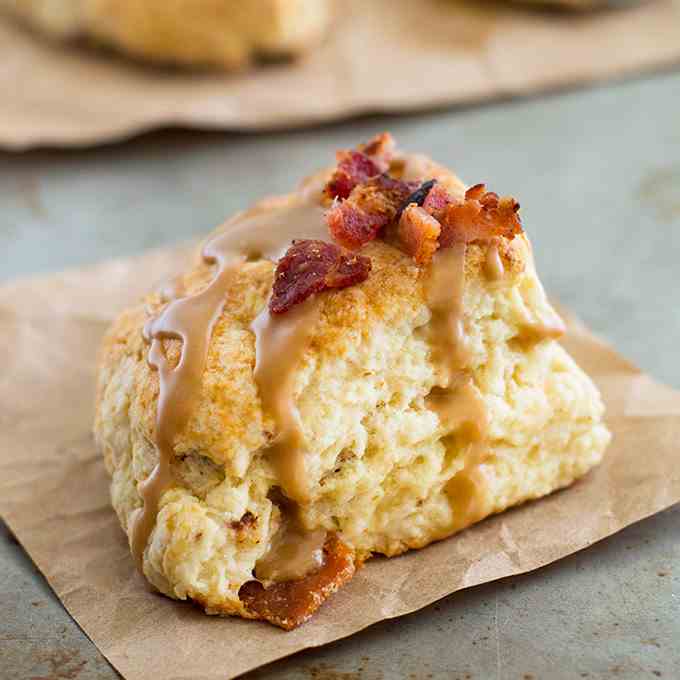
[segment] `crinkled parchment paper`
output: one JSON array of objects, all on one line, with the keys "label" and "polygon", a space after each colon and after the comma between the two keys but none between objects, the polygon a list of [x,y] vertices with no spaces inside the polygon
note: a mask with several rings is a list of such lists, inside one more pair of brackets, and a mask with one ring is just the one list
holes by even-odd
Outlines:
[{"label": "crinkled parchment paper", "polygon": [[585,547],[680,500],[680,394],[651,380],[595,337],[576,320],[570,318],[566,345],[583,367],[593,375],[603,393],[614,438],[603,465],[569,489],[482,522],[454,537],[398,558],[372,560],[303,627],[288,634],[265,623],[209,617],[190,604],[175,602],[149,592],[135,571],[125,539],[109,503],[107,476],[91,437],[95,357],[100,337],[114,314],[145,291],[151,282],[175,271],[188,252],[186,248],[119,261],[49,277],[18,282],[0,288],[0,346],[4,367],[0,377],[0,512],[70,612],[102,652],[128,680],[223,680],[307,647],[320,645],[356,632],[377,621],[410,612],[459,589],[540,567]]},{"label": "crinkled parchment paper", "polygon": [[657,67],[680,60],[680,0],[652,0],[630,7],[589,12],[563,12],[493,0],[338,0],[340,8],[326,43],[296,63],[268,65],[235,75],[151,68],[100,50],[54,44],[0,17],[0,146],[18,149],[39,145],[83,145],[115,139],[159,126],[178,125],[249,130],[308,124],[368,112],[397,112],[539,91],[602,79]]}]

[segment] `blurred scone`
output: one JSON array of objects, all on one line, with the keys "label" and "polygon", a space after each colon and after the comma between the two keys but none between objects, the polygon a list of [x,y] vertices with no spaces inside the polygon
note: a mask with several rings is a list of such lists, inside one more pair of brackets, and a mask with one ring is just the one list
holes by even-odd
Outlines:
[{"label": "blurred scone", "polygon": [[296,55],[305,51],[320,41],[330,22],[332,0],[0,0],[0,6],[27,21],[47,34],[60,39],[87,38],[135,56],[155,61],[191,65],[210,65],[228,69],[237,68],[260,56]]},{"label": "blurred scone", "polygon": [[[519,205],[476,186],[467,191],[456,177],[425,158],[397,154],[385,134],[359,150],[340,154],[338,168],[311,179],[295,194],[265,202],[225,224],[206,243],[202,257],[171,285],[120,316],[108,334],[101,353],[95,434],[112,478],[112,502],[148,580],[170,597],[199,601],[208,612],[267,619],[287,629],[302,622],[374,552],[392,556],[446,537],[491,514],[571,484],[600,461],[609,440],[598,390],[556,340],[563,329],[536,276],[530,246],[516,215]],[[150,496],[149,478],[166,480]],[[294,238],[300,239],[278,263],[274,262]],[[168,469],[158,471],[164,455]]]}]

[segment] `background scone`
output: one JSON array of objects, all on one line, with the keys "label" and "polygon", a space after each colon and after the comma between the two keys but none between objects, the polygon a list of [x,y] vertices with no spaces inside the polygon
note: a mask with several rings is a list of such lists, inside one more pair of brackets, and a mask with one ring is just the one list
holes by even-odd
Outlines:
[{"label": "background scone", "polygon": [[[202,603],[208,612],[267,619],[286,628],[301,623],[374,552],[392,556],[446,537],[491,514],[571,484],[600,461],[609,440],[598,390],[556,341],[563,329],[536,276],[529,242],[519,226],[516,203],[476,187],[467,190],[455,176],[425,158],[397,154],[385,134],[356,151],[339,154],[338,168],[311,179],[295,194],[268,201],[230,221],[209,238],[198,261],[171,286],[124,313],[111,328],[101,353],[95,434],[111,474],[113,503],[146,577],[164,594]],[[200,360],[196,371],[184,374],[184,389],[172,393],[173,369],[187,370],[187,357]],[[287,248],[293,238],[300,239],[277,264],[269,259]],[[329,243],[328,227],[336,242],[356,249],[352,253]]]},{"label": "background scone", "polygon": [[0,7],[20,17],[47,34],[59,39],[87,38],[135,56],[155,61],[191,65],[207,65],[230,69],[241,67],[255,57],[294,55],[304,52],[319,42],[325,33],[330,21],[332,0],[0,0]]}]

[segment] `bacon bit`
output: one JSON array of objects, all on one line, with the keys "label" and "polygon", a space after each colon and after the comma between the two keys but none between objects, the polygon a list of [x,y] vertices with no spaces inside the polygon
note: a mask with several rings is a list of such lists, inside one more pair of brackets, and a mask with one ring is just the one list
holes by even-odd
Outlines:
[{"label": "bacon bit", "polygon": [[371,269],[371,262],[369,258],[350,253],[336,245],[317,240],[295,240],[284,256],[279,261],[276,269],[272,295],[269,305],[270,313],[281,314],[314,294],[330,288],[343,288],[366,280]]},{"label": "bacon bit", "polygon": [[452,203],[445,207],[439,217],[441,225],[440,247],[448,247],[456,243],[488,240],[495,236],[502,236],[511,239],[523,231],[518,214],[519,204],[511,197],[499,198],[497,194],[485,191],[485,185],[479,184],[467,190],[464,201]]},{"label": "bacon bit", "polygon": [[483,183],[479,183],[467,189],[465,195],[465,199],[474,200],[478,200],[482,198],[486,193],[486,185]]},{"label": "bacon bit", "polygon": [[366,243],[376,238],[378,232],[387,221],[378,216],[367,213],[345,202],[333,207],[327,214],[327,221],[331,235],[335,241],[350,249],[357,249]]},{"label": "bacon bit", "polygon": [[379,164],[367,155],[357,151],[340,151],[337,155],[338,164],[336,170],[326,186],[325,193],[331,198],[347,198],[354,187],[384,172],[387,166],[383,164]]},{"label": "bacon bit", "polygon": [[446,206],[452,202],[452,198],[444,186],[438,183],[437,182],[428,193],[422,205],[425,210],[436,218],[438,218]]},{"label": "bacon bit", "polygon": [[[385,172],[391,167],[394,171],[397,164],[391,164],[396,143],[389,133],[383,133],[354,150],[338,152],[338,167],[325,189],[326,194],[336,200],[325,217],[334,242],[354,251],[380,236],[387,226],[398,223],[397,234],[404,250],[412,256],[419,265],[426,265],[439,247],[448,247],[457,242],[485,241],[497,236],[512,238],[522,230],[518,214],[519,204],[509,197],[500,198],[494,192],[487,192],[485,184],[478,184],[468,189],[463,200],[451,196],[443,184],[434,179],[418,184],[393,178]],[[310,286],[329,287],[333,284],[319,284],[307,277]],[[303,292],[301,299],[312,293]]]},{"label": "bacon bit", "polygon": [[399,218],[408,205],[414,204],[418,206],[422,206],[431,190],[438,180],[432,179],[425,182],[409,196],[404,201],[398,211],[397,215]]},{"label": "bacon bit", "polygon": [[348,200],[368,212],[388,214],[392,220],[395,216],[399,208],[409,195],[419,187],[417,182],[395,179],[384,173],[355,188]]},{"label": "bacon bit", "polygon": [[298,580],[275,583],[266,588],[258,581],[249,581],[240,588],[239,597],[249,611],[266,620],[286,630],[291,630],[308,620],[327,598],[335,592],[354,575],[356,568],[353,553],[336,535],[329,535],[324,546],[324,563],[318,571]]},{"label": "bacon bit", "polygon": [[392,135],[388,132],[383,132],[374,137],[366,143],[359,145],[358,150],[369,156],[377,158],[388,164],[392,159],[396,147],[396,143]]},{"label": "bacon bit", "polygon": [[395,149],[395,141],[389,133],[385,132],[371,139],[368,143],[359,145],[356,150],[339,151],[336,155],[337,159],[337,168],[325,188],[325,194],[331,198],[346,199],[354,187],[387,171]]},{"label": "bacon bit", "polygon": [[327,221],[333,240],[348,248],[356,249],[376,238],[381,229],[394,220],[403,202],[417,187],[416,183],[397,180],[385,175],[380,175],[354,188],[346,200],[335,205],[327,214]]},{"label": "bacon bit", "polygon": [[412,256],[419,266],[428,265],[439,246],[438,238],[441,230],[439,222],[421,207],[413,203],[405,208],[401,215],[398,230],[399,239],[405,252]]}]

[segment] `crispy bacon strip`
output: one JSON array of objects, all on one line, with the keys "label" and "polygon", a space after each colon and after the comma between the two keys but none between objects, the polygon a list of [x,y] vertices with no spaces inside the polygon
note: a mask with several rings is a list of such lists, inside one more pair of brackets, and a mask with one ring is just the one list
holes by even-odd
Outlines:
[{"label": "crispy bacon strip", "polygon": [[324,563],[318,571],[299,580],[276,583],[267,588],[257,581],[246,582],[240,589],[239,597],[246,607],[260,618],[268,621],[286,630],[291,630],[308,620],[327,598],[335,592],[354,575],[356,568],[352,551],[335,535],[329,535],[324,546]]},{"label": "crispy bacon strip", "polygon": [[387,171],[389,164],[394,152],[395,144],[394,140],[388,132],[378,135],[365,144],[359,146],[357,150],[341,151],[337,152],[337,168],[325,188],[325,194],[331,198],[346,199],[354,187]]},{"label": "crispy bacon strip", "polygon": [[486,191],[485,185],[478,184],[467,190],[464,201],[451,203],[442,210],[439,219],[441,224],[440,247],[448,247],[456,243],[488,240],[495,236],[502,236],[510,239],[523,231],[518,214],[519,204],[511,197],[499,198],[497,194]]},{"label": "crispy bacon strip", "polygon": [[441,231],[441,227],[438,221],[415,203],[411,203],[403,210],[398,227],[398,237],[405,252],[412,256],[419,266],[427,265],[431,260],[439,245],[438,239]]},{"label": "crispy bacon strip", "polygon": [[346,200],[334,205],[327,214],[327,220],[331,235],[335,241],[350,249],[356,249],[376,238],[381,230],[388,224],[393,221],[406,198],[418,187],[417,183],[397,180],[385,175],[381,175],[356,186]]},{"label": "crispy bacon strip", "polygon": [[316,240],[296,240],[277,264],[272,294],[269,305],[271,314],[281,314],[314,294],[330,288],[343,288],[366,280],[371,269],[371,259],[347,251],[334,244]]}]

